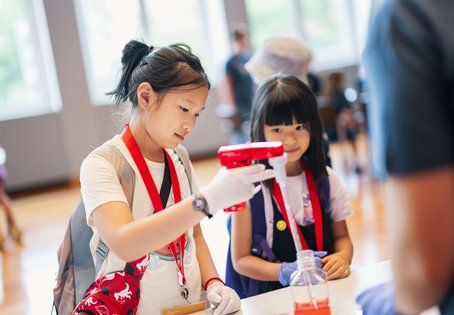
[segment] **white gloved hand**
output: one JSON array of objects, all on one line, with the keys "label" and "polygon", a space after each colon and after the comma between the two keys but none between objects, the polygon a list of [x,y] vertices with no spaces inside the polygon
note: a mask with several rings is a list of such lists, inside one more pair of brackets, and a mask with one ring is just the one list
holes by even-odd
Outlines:
[{"label": "white gloved hand", "polygon": [[220,315],[229,314],[241,310],[241,304],[240,299],[237,293],[232,289],[219,282],[215,282],[208,286],[207,293],[207,298],[210,303],[215,306],[215,309],[213,315]]},{"label": "white gloved hand", "polygon": [[200,192],[206,200],[210,214],[215,214],[219,209],[227,208],[234,205],[248,200],[252,198],[254,194],[260,190],[261,186],[254,186],[254,183],[266,180],[274,177],[274,171],[270,169],[265,170],[265,166],[262,164],[256,164],[232,169],[221,168],[209,184],[200,188]]}]

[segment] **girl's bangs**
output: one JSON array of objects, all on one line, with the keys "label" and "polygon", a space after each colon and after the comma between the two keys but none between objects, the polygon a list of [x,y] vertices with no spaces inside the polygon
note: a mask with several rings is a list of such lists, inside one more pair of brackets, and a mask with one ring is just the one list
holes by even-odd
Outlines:
[{"label": "girl's bangs", "polygon": [[296,119],[297,123],[307,123],[307,116],[304,112],[304,105],[294,100],[289,101],[285,102],[276,100],[270,102],[266,105],[265,120],[264,124],[269,126],[280,125],[293,125],[293,117],[297,118]]}]

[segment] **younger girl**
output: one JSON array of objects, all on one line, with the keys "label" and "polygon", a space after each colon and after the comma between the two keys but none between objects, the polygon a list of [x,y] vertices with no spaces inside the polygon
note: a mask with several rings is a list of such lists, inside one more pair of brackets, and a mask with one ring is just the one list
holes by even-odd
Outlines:
[{"label": "younger girl", "polygon": [[[331,168],[326,166],[322,149],[322,125],[318,114],[316,99],[307,86],[295,76],[275,76],[266,81],[258,90],[252,109],[251,118],[251,141],[279,141],[283,143],[284,149],[288,156],[288,161],[286,165],[287,179],[286,188],[292,212],[288,213],[284,206],[279,186],[272,179],[266,182],[261,192],[251,199],[247,210],[232,214],[231,250],[232,266],[228,261],[226,273],[227,283],[236,289],[241,297],[248,296],[273,290],[289,284],[290,275],[296,268],[296,252],[293,239],[289,230],[288,216],[292,214],[301,232],[297,241],[301,243],[303,248],[327,252],[327,256],[320,260],[329,280],[349,276],[353,250],[345,219],[352,213],[345,188]],[[256,280],[249,281],[249,287],[245,286],[244,276]],[[244,277],[239,282],[235,272]],[[258,290],[252,291],[254,281]],[[229,265],[235,268],[229,270]]]},{"label": "younger girl", "polygon": [[[112,94],[118,103],[129,100],[132,104],[132,116],[122,134],[114,137],[104,144],[121,153],[136,175],[133,184],[133,201],[129,204],[113,165],[94,151],[83,162],[81,169],[81,188],[88,224],[92,226],[94,233],[90,246],[96,264],[96,249],[101,238],[110,249],[96,277],[95,287],[109,281],[125,272],[141,279],[139,294],[135,288],[136,283],[119,283],[107,289],[91,291],[92,297],[84,297],[75,312],[87,313],[101,294],[105,294],[114,299],[115,308],[125,304],[125,299],[131,299],[140,294],[137,314],[160,314],[163,308],[200,301],[201,289],[206,289],[208,301],[217,306],[214,314],[226,314],[239,310],[240,302],[237,294],[219,279],[199,224],[206,215],[210,216],[218,210],[251,198],[256,190],[253,183],[271,178],[273,174],[258,165],[231,170],[221,169],[209,184],[198,189],[193,179],[193,171],[184,167],[183,156],[179,156],[174,148],[182,149],[180,143],[191,134],[198,118],[204,110],[210,84],[198,58],[190,52],[189,47],[179,44],[156,48],[132,40],[123,48],[121,80]],[[172,188],[166,197],[158,193],[166,178]],[[133,308],[121,312],[135,314]]]}]

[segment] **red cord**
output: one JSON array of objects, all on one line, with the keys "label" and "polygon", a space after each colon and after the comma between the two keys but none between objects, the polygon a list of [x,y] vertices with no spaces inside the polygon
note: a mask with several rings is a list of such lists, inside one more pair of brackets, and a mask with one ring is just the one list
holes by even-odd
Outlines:
[{"label": "red cord", "polygon": [[218,277],[212,277],[210,278],[205,282],[204,287],[206,290],[208,287],[208,286],[210,283],[211,282],[215,280],[217,280],[223,284],[224,285],[225,285],[224,281]]}]

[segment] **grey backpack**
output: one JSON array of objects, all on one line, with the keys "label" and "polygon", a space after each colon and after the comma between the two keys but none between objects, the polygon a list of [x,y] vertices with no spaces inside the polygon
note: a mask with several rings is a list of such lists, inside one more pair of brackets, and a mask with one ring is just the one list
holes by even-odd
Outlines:
[{"label": "grey backpack", "polygon": [[[107,256],[109,249],[101,239],[96,250],[96,265],[94,265],[89,245],[91,239],[93,235],[92,229],[87,224],[84,204],[81,197],[71,217],[63,240],[58,250],[57,256],[58,262],[58,271],[56,277],[56,285],[53,291],[53,309],[59,315],[70,315],[93,281],[103,262]],[[136,175],[132,167],[117,147],[109,145],[104,145],[95,150],[91,154],[100,156],[112,164],[116,171],[121,185],[127,198],[129,206],[132,210]],[[184,147],[179,146],[174,149],[183,165],[185,170],[192,191],[191,170],[188,153]]]}]

